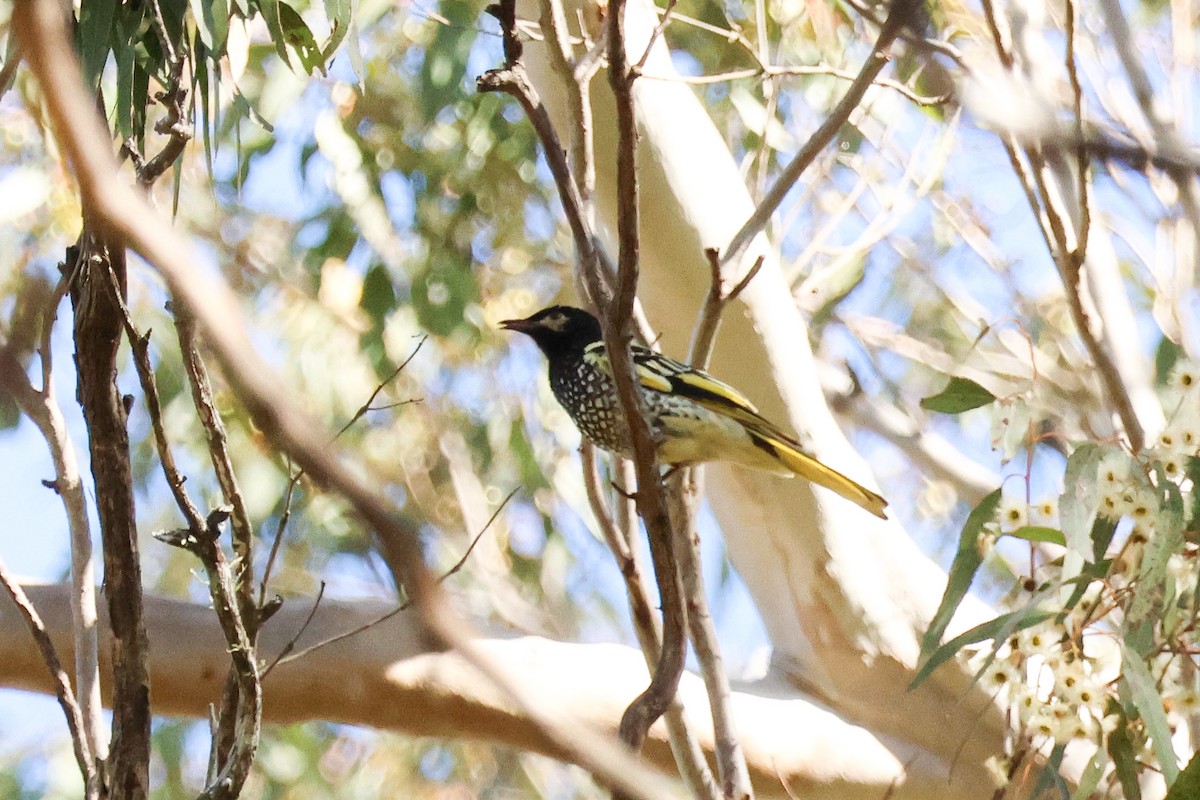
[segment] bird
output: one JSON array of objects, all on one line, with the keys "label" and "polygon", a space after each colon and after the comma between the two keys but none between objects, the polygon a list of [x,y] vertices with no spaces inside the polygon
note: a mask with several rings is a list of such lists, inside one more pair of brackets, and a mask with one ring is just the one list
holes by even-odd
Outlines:
[{"label": "bird", "polygon": [[[660,463],[676,466],[723,460],[785,476],[798,475],[837,494],[885,520],[886,499],[817,460],[794,438],[760,415],[752,403],[737,390],[707,373],[633,343],[631,353]],[[500,327],[530,336],[548,360],[549,381],[553,393],[586,439],[602,449],[627,457],[633,457],[632,441],[616,389],[599,320],[587,310],[556,304],[526,318],[501,321]]]}]

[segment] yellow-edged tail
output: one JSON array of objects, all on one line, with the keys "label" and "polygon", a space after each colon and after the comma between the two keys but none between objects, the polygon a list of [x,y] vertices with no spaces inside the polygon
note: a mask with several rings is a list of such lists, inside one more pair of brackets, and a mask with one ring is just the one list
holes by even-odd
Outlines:
[{"label": "yellow-edged tail", "polygon": [[770,451],[786,468],[809,481],[829,489],[844,498],[853,502],[879,518],[886,519],[885,509],[888,502],[882,497],[803,452],[793,445],[764,431],[749,430],[750,435],[761,449]]}]

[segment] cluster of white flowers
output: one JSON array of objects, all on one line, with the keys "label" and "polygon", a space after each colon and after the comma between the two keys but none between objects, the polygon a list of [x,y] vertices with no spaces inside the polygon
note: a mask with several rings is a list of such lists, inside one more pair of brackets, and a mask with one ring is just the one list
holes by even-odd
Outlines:
[{"label": "cluster of white flowers", "polygon": [[1169,422],[1150,451],[1151,455],[1162,463],[1165,474],[1172,481],[1178,483],[1185,477],[1187,459],[1200,453],[1200,367],[1190,361],[1180,361],[1172,370],[1168,378],[1166,392],[1163,399]]},{"label": "cluster of white flowers", "polygon": [[981,555],[987,554],[1002,535],[1011,534],[1026,526],[1032,525],[1058,527],[1058,499],[1053,496],[1047,496],[1032,504],[1022,498],[1005,495],[997,506],[996,517],[983,525],[980,534],[979,547]]},{"label": "cluster of white flowers", "polygon": [[1027,503],[1024,499],[1005,495],[998,505],[996,523],[1000,532],[1010,533],[1029,525],[1058,526],[1058,501],[1056,497],[1050,496],[1045,497],[1033,504]]},{"label": "cluster of white flowers", "polygon": [[1123,453],[1112,453],[1101,460],[1097,470],[1097,478],[1100,495],[1099,513],[1113,521],[1129,518],[1131,524],[1123,560],[1138,563],[1145,545],[1153,535],[1159,510],[1159,495],[1150,485],[1148,479],[1131,458]]},{"label": "cluster of white flowers", "polygon": [[[1095,661],[1080,651],[1062,627],[1047,623],[1013,634],[990,662],[983,669],[981,683],[1000,703],[1014,712],[1016,726],[1035,740],[1060,744],[1081,739],[1099,743],[1117,722],[1116,717],[1105,717],[1108,683],[1099,676]],[[1007,780],[1007,762],[998,756],[986,766],[1001,787]],[[975,655],[976,668],[991,655],[989,650]]]}]

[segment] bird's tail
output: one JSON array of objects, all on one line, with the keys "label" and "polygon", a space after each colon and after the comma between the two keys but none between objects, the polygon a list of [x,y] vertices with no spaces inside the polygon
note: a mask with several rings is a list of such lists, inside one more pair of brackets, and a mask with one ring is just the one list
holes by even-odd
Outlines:
[{"label": "bird's tail", "polygon": [[847,499],[880,518],[887,519],[884,511],[888,503],[883,497],[820,462],[815,458],[805,453],[795,444],[771,431],[750,429],[749,432],[756,446],[770,454],[790,471]]}]

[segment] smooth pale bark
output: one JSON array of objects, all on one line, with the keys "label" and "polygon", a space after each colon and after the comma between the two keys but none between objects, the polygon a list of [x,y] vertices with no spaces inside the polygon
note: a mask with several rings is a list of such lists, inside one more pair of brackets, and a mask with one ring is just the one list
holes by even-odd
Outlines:
[{"label": "smooth pale bark", "polygon": [[[731,561],[746,581],[774,645],[774,668],[794,685],[819,693],[846,720],[865,726],[881,737],[955,763],[954,784],[967,796],[979,796],[991,787],[980,766],[983,760],[1001,749],[1002,716],[955,665],[947,665],[916,692],[908,692],[922,633],[944,590],[946,574],[918,550],[898,523],[877,520],[853,506],[800,480],[785,480],[732,467],[714,466],[708,472],[708,496],[724,531]],[[665,353],[683,355],[711,279],[703,248],[724,249],[754,208],[732,155],[690,86],[669,81],[642,79],[635,86],[640,134],[638,170],[642,196],[642,277],[639,292]],[[765,236],[758,236],[727,282],[732,285],[760,254],[765,265],[724,321],[710,371],[745,391],[768,418],[791,423],[823,461],[872,487],[869,465],[855,453],[838,426],[822,394],[806,328]],[[615,126],[612,96],[603,75],[591,83],[597,175],[597,210],[610,231],[615,221]],[[550,67],[544,46],[533,40],[526,47],[526,65],[566,144],[570,122],[560,76]],[[636,61],[643,53],[655,20],[646,2],[631,0],[626,17],[630,58]],[[659,76],[675,72],[661,38],[649,56],[645,72]],[[956,622],[956,630],[981,622],[991,613],[982,603],[967,599]],[[524,18],[537,19],[536,3],[529,0],[518,5]],[[596,18],[589,6],[582,18]],[[567,18],[578,18],[568,3]]]},{"label": "smooth pale bark", "polygon": [[[264,682],[264,717],[271,724],[327,720],[414,735],[482,739],[560,757],[558,747],[457,654],[433,651],[404,612],[378,626],[275,669]],[[752,776],[760,796],[785,796],[781,780],[799,797],[876,800],[894,785],[892,797],[937,800],[962,797],[948,780],[949,763],[900,742],[880,739],[797,694],[792,686],[762,683],[737,687],[732,698]],[[600,730],[614,732],[629,698],[643,689],[648,676],[641,652],[622,645],[561,643],[535,637],[482,639],[482,649],[550,704]],[[211,609],[203,605],[147,596],[145,612],[150,642],[154,710],[159,714],[206,717],[210,703],[219,702],[228,664],[224,640]],[[40,692],[51,691],[48,673],[10,600],[0,601],[0,684]],[[379,601],[345,602],[325,600],[298,644],[299,649],[356,627],[389,610]],[[43,617],[61,656],[69,656],[72,645],[67,585],[31,585],[24,587]],[[293,637],[308,615],[310,600],[293,599],[261,631],[260,652],[268,661]],[[704,688],[698,676],[687,673],[680,689],[702,744],[711,757],[712,745]],[[644,755],[666,771],[674,767],[663,724],[653,727]],[[106,641],[112,637],[106,616],[100,621]]]}]

